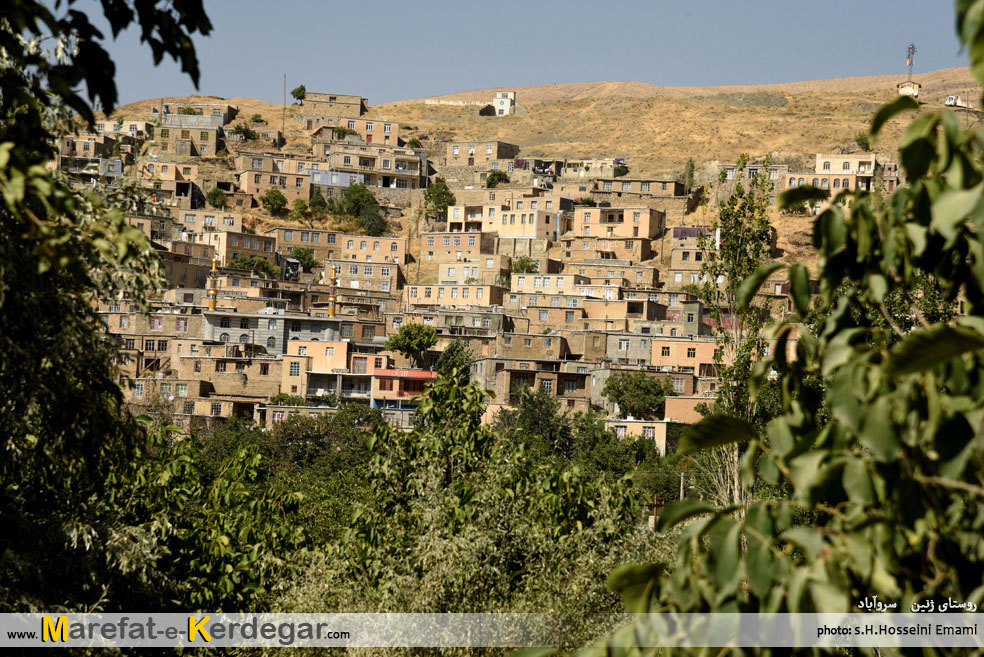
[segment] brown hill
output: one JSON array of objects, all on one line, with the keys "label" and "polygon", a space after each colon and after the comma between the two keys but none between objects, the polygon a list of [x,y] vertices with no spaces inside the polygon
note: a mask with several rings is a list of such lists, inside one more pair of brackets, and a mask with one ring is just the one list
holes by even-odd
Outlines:
[{"label": "brown hill", "polygon": [[[516,90],[518,103],[526,106],[561,100],[576,100],[613,97],[644,98],[655,96],[704,96],[722,93],[744,93],[768,91],[790,94],[817,92],[873,92],[890,89],[906,78],[899,75],[870,75],[773,84],[709,86],[664,86],[632,81],[619,81],[571,83],[521,87],[506,87],[459,92],[418,99],[401,101],[389,104],[420,103],[425,100],[489,101],[497,90]],[[958,67],[914,75],[913,79],[923,85],[922,92],[926,95],[961,93],[978,87],[968,68]]]}]

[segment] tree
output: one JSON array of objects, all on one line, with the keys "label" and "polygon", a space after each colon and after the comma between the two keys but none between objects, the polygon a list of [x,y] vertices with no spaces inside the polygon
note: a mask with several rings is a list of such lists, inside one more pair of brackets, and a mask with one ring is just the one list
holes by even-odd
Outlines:
[{"label": "tree", "polygon": [[585,197],[580,199],[576,203],[576,205],[586,206],[591,207],[597,207],[597,201],[590,197]]},{"label": "tree", "polygon": [[311,272],[312,270],[321,267],[320,262],[316,259],[312,250],[304,247],[294,247],[291,252],[290,256],[298,261],[304,272]]},{"label": "tree", "polygon": [[186,107],[180,107],[177,112],[179,115],[183,115],[198,116],[202,115],[202,108]]},{"label": "tree", "polygon": [[415,137],[411,137],[406,143],[407,148],[415,149],[419,149],[423,148],[422,142],[419,138]]},{"label": "tree", "polygon": [[271,263],[262,257],[254,256],[246,256],[238,255],[228,260],[226,266],[230,268],[261,272],[266,274],[272,278],[279,278],[281,272],[276,269]]},{"label": "tree", "polygon": [[622,417],[628,415],[640,419],[651,420],[662,419],[665,407],[665,398],[673,394],[672,384],[667,380],[649,376],[645,372],[637,371],[632,373],[620,373],[609,376],[602,391],[602,395],[612,402],[618,405]]},{"label": "tree", "polygon": [[288,203],[286,196],[278,188],[270,188],[260,197],[260,201],[264,208],[272,215],[276,217],[283,215]]},{"label": "tree", "polygon": [[291,95],[299,105],[303,105],[303,102],[306,97],[306,89],[304,85],[299,85],[290,92]]},{"label": "tree", "polygon": [[689,196],[695,184],[695,164],[693,158],[688,158],[684,171],[683,176],[684,193]]},{"label": "tree", "polygon": [[424,191],[424,197],[427,208],[429,212],[441,216],[445,216],[447,212],[448,207],[456,204],[456,198],[444,180],[437,180],[428,186]]},{"label": "tree", "polygon": [[855,137],[855,142],[859,148],[866,152],[871,152],[871,146],[869,136],[867,132],[859,132]]},{"label": "tree", "polygon": [[382,236],[388,229],[388,223],[381,213],[379,208],[365,207],[358,217],[357,222],[366,235],[373,236]]},{"label": "tree", "polygon": [[507,183],[509,182],[509,178],[507,174],[500,170],[493,170],[486,176],[486,188],[492,189],[497,187],[500,182]]},{"label": "tree", "polygon": [[435,364],[435,370],[439,375],[447,378],[455,377],[461,385],[467,385],[470,380],[470,366],[474,359],[473,354],[463,340],[455,339],[444,348]]},{"label": "tree", "polygon": [[255,140],[259,139],[259,133],[251,128],[246,123],[242,122],[238,124],[230,131],[232,135],[238,136],[245,140]]},{"label": "tree", "polygon": [[[713,222],[710,231],[701,234],[697,241],[704,254],[700,283],[687,288],[703,301],[706,314],[713,320],[718,346],[714,360],[718,370],[718,390],[713,409],[715,413],[752,422],[757,413],[755,402],[747,393],[753,365],[764,345],[764,327],[769,310],[758,303],[739,306],[739,291],[744,281],[770,258],[772,249],[772,229],[769,217],[770,182],[764,172],[746,180],[747,155],[738,157],[733,179],[727,179],[723,171],[718,184],[731,186],[730,196],[719,204],[718,219]],[[739,478],[740,460],[746,445],[732,442],[705,457],[717,460],[706,469],[719,479],[711,488],[721,497],[721,503],[741,503],[746,495]],[[770,161],[766,160],[761,170],[766,171]]]},{"label": "tree", "polygon": [[[367,503],[353,497],[356,508],[345,540],[319,558],[278,606],[282,610],[366,611],[377,609],[464,611],[486,610],[559,612],[576,619],[576,641],[593,637],[600,627],[588,620],[594,615],[616,612],[616,599],[604,591],[600,571],[607,565],[653,549],[652,543],[639,541],[635,532],[623,531],[636,522],[636,499],[626,481],[604,482],[589,478],[575,466],[544,462],[521,442],[491,431],[481,423],[486,393],[474,384],[463,387],[456,379],[438,378],[419,407],[419,420],[410,432],[379,423],[370,441]],[[571,599],[570,590],[578,591],[577,601]]]},{"label": "tree", "polygon": [[301,198],[297,198],[294,202],[290,215],[290,218],[302,222],[308,219],[310,214],[310,209],[307,201]]},{"label": "tree", "polygon": [[211,207],[221,210],[227,207],[228,199],[224,191],[217,187],[213,187],[206,196],[206,200]]},{"label": "tree", "polygon": [[530,257],[523,255],[513,260],[511,267],[511,272],[525,274],[537,273],[539,270],[539,263]]},{"label": "tree", "polygon": [[[757,368],[747,391],[753,400],[765,380],[776,377],[783,411],[762,432],[742,420],[712,416],[701,421],[681,440],[680,451],[697,453],[712,444],[748,442],[741,483],[749,491],[761,479],[788,490],[788,499],[751,500],[738,515],[733,508],[690,504],[668,506],[660,530],[686,524],[676,561],[661,568],[626,568],[612,578],[634,611],[848,612],[862,596],[894,600],[902,610],[926,599],[967,599],[980,590],[984,556],[977,547],[984,500],[979,470],[984,453],[977,427],[984,401],[973,385],[984,371],[984,277],[976,255],[979,236],[981,182],[984,178],[979,131],[960,129],[960,120],[951,112],[926,112],[911,98],[899,97],[881,108],[874,116],[869,134],[874,140],[889,119],[905,111],[920,111],[903,135],[900,155],[909,181],[884,201],[868,190],[846,190],[815,219],[814,238],[819,254],[819,303],[832,308],[819,335],[800,332],[794,361],[780,348]],[[911,289],[922,275],[933,276],[946,301],[963,299],[966,315],[949,322],[918,322],[907,332],[887,321],[884,326],[868,326],[852,308],[861,305],[879,309],[896,289]],[[974,19],[984,11],[984,0],[957,3],[957,28],[979,83],[984,82],[984,26]],[[810,294],[798,265],[784,265],[792,282],[790,295],[800,318],[809,315]],[[748,278],[738,301],[741,308],[776,267],[772,264]],[[779,198],[782,205],[823,199],[818,190],[797,187]],[[772,331],[784,348],[795,327],[784,321]],[[801,385],[812,377],[822,379],[825,395],[811,394]],[[939,648],[939,654],[964,654],[964,649]],[[626,637],[641,629],[627,628]]]},{"label": "tree", "polygon": [[376,211],[378,214],[379,206],[378,201],[370,189],[364,185],[360,184],[355,184],[347,187],[342,191],[340,205],[335,209],[340,213],[356,217],[361,217],[365,211]]},{"label": "tree", "polygon": [[401,326],[397,333],[391,336],[384,347],[388,350],[398,352],[410,360],[415,368],[423,369],[427,364],[426,354],[428,350],[437,343],[437,334],[434,327],[416,323],[408,323]]},{"label": "tree", "polygon": [[326,213],[328,209],[328,205],[319,188],[315,187],[312,192],[309,204],[309,207],[311,211],[318,215],[322,215]]},{"label": "tree", "polygon": [[[5,392],[0,411],[0,569],[0,610],[7,612],[43,609],[110,612],[136,609],[259,609],[272,579],[282,574],[283,556],[295,547],[301,533],[293,527],[293,498],[253,490],[258,452],[244,447],[221,462],[222,474],[205,486],[195,470],[198,452],[193,440],[176,440],[171,427],[153,427],[129,414],[124,407],[114,343],[107,339],[95,300],[123,299],[147,310],[147,297],[162,287],[161,263],[147,239],[124,221],[124,210],[142,202],[137,189],[127,186],[82,194],[61,173],[47,169],[64,129],[75,119],[93,129],[93,103],[110,116],[118,98],[111,61],[91,12],[25,0],[6,1],[0,31],[3,56],[3,92],[0,96],[0,251],[4,264],[0,271],[0,388]],[[199,73],[192,37],[212,29],[199,1],[176,3],[107,3],[103,12],[115,36],[133,24],[153,47],[155,60],[172,57],[197,85]]]},{"label": "tree", "polygon": [[261,114],[255,112],[251,117],[251,122],[259,124],[265,124],[266,122]]}]

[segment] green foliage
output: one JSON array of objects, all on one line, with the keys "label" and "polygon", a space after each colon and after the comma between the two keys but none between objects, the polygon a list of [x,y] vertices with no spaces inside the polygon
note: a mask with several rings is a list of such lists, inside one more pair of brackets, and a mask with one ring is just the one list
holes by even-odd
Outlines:
[{"label": "green foliage", "polygon": [[508,176],[504,171],[498,170],[494,170],[489,172],[486,178],[486,188],[492,189],[497,187],[500,182],[507,183],[510,181]]},{"label": "green foliage", "polygon": [[270,397],[269,403],[275,405],[298,406],[305,406],[306,402],[303,396],[287,394],[289,393],[280,392]]},{"label": "green foliage", "polygon": [[328,209],[328,204],[319,188],[314,188],[311,194],[311,197],[309,203],[309,207],[311,211],[319,215],[326,213]]},{"label": "green foliage", "polygon": [[416,137],[411,137],[406,143],[406,148],[416,149],[420,149],[424,147],[420,139]]},{"label": "green foliage", "polygon": [[216,157],[227,157],[230,155],[228,151],[224,148],[218,150],[215,154]]},{"label": "green foliage", "polygon": [[524,255],[518,257],[512,261],[511,268],[512,273],[530,274],[539,272],[539,263],[530,257]]},{"label": "green foliage", "polygon": [[307,201],[301,198],[299,198],[294,201],[290,214],[290,218],[297,221],[304,221],[310,216],[310,209]]},{"label": "green foliage", "polygon": [[293,89],[290,93],[297,103],[303,105],[303,102],[306,96],[306,89],[304,85],[300,85]]},{"label": "green foliage", "polygon": [[474,358],[472,352],[462,339],[455,339],[444,348],[435,364],[435,370],[441,376],[448,378],[456,378],[461,385],[467,385],[470,380],[470,366]]},{"label": "green foliage", "polygon": [[610,375],[601,393],[610,401],[618,405],[622,416],[629,415],[639,419],[655,420],[662,418],[665,407],[665,398],[673,394],[672,383],[665,379],[661,379],[648,375],[642,371],[637,371],[630,373],[622,373]]},{"label": "green foliage", "polygon": [[226,264],[227,267],[237,269],[261,272],[266,274],[272,278],[279,278],[281,273],[277,268],[268,261],[258,256],[237,256],[230,259]]},{"label": "green foliage", "polygon": [[584,197],[576,201],[576,205],[586,206],[591,207],[597,207],[597,201],[591,197]]},{"label": "green foliage", "polygon": [[260,124],[265,124],[266,122],[261,114],[255,112],[251,117],[250,122]]},{"label": "green foliage", "polygon": [[203,113],[201,108],[187,107],[181,107],[177,110],[179,115],[184,115],[199,116]]},{"label": "green foliage", "polygon": [[206,196],[206,200],[211,207],[221,210],[225,208],[228,203],[228,199],[224,191],[217,187],[213,187]]},{"label": "green foliage", "polygon": [[359,215],[356,222],[366,235],[371,236],[381,236],[387,231],[389,227],[388,223],[378,209],[373,209],[366,207]]},{"label": "green foliage", "polygon": [[263,207],[274,216],[282,216],[288,205],[288,200],[284,194],[277,188],[270,188],[259,199]]},{"label": "green foliage", "polygon": [[314,269],[321,267],[321,264],[315,256],[313,251],[311,249],[303,247],[294,247],[291,252],[290,256],[298,261],[304,272],[310,272]]},{"label": "green foliage", "polygon": [[337,140],[341,140],[350,135],[360,135],[357,131],[346,126],[335,126],[331,128],[333,133],[333,138]]},{"label": "green foliage", "polygon": [[230,132],[233,135],[238,136],[246,140],[255,140],[259,139],[259,133],[248,126],[245,122],[241,122],[234,127]]},{"label": "green foliage", "polygon": [[436,180],[427,187],[424,191],[424,198],[428,211],[442,216],[446,215],[448,207],[456,204],[456,198],[444,180]]},{"label": "green foliage", "polygon": [[278,605],[282,609],[421,611],[437,609],[447,612],[509,611],[558,611],[585,622],[567,640],[586,641],[600,629],[588,620],[595,614],[616,611],[615,600],[600,587],[604,567],[653,546],[641,544],[631,526],[637,521],[636,502],[626,481],[607,483],[589,480],[576,468],[544,463],[520,442],[494,433],[481,424],[485,392],[474,385],[464,387],[454,379],[438,378],[420,405],[420,420],[410,433],[380,423],[370,441],[369,504],[356,497],[356,513],[341,545],[311,563],[310,568]]},{"label": "green foliage", "polygon": [[420,368],[426,367],[427,363],[426,355],[428,350],[437,343],[437,333],[434,327],[416,323],[408,323],[402,325],[396,334],[392,335],[386,343],[386,349],[397,352],[411,360],[413,367]]},{"label": "green foliage", "polygon": [[624,165],[616,165],[613,170],[614,176],[618,177],[619,176],[624,176],[628,174],[629,170],[628,166]]},{"label": "green foliage", "polygon": [[858,132],[855,137],[855,142],[859,148],[866,152],[871,152],[871,145],[869,137],[867,132]]},{"label": "green foliage", "polygon": [[[724,439],[743,440],[754,433],[742,460],[739,478],[747,491],[763,480],[786,488],[790,499],[760,499],[733,509],[710,506],[672,509],[660,526],[685,525],[678,564],[650,579],[649,593],[627,588],[627,604],[646,610],[676,611],[847,612],[854,601],[872,594],[898,603],[901,610],[926,597],[980,600],[984,555],[980,549],[984,499],[980,476],[984,453],[977,427],[984,401],[980,380],[984,365],[984,290],[979,233],[984,224],[982,142],[976,130],[961,130],[959,120],[951,112],[923,112],[911,122],[902,139],[901,158],[909,182],[886,199],[862,189],[839,193],[848,204],[833,203],[815,221],[814,243],[819,252],[820,304],[830,309],[817,336],[801,331],[793,362],[777,349],[775,358],[756,368],[748,391],[752,401],[771,370],[781,392],[782,414],[770,421],[764,431],[718,427]],[[931,277],[944,305],[962,297],[967,314],[948,323],[919,321],[919,301],[904,293],[899,301],[917,321],[905,331],[887,320],[880,326],[867,324],[869,308],[880,308],[893,293],[917,289],[923,276]],[[958,2],[958,24],[979,81],[984,81],[984,71],[976,60],[984,50],[984,33],[978,18],[984,11],[984,1]],[[896,101],[878,113],[871,136],[892,113],[913,107]],[[802,386],[808,379],[821,379],[826,393],[822,399]],[[784,323],[774,328],[776,337],[787,336],[792,327]],[[942,649],[940,654],[962,654],[962,649]],[[709,430],[717,418],[701,422]]]},{"label": "green foliage", "polygon": [[[90,125],[94,117],[90,101],[110,115],[118,99],[113,66],[90,12],[24,0],[5,2],[0,41],[3,58],[3,92],[0,97],[0,248],[4,265],[0,270],[0,384],[6,395],[0,410],[0,555],[0,610],[125,611],[135,609],[260,609],[269,582],[281,565],[277,554],[293,549],[299,534],[289,526],[292,501],[261,494],[245,499],[241,491],[252,482],[256,455],[244,450],[223,462],[220,474],[206,487],[191,470],[197,454],[191,440],[174,440],[167,428],[149,428],[123,410],[113,343],[106,339],[94,300],[124,298],[140,307],[162,285],[160,262],[144,236],[125,223],[124,213],[137,211],[142,201],[135,188],[101,189],[102,197],[73,190],[65,178],[47,168],[62,128],[78,118]],[[103,11],[114,35],[133,25],[143,33],[157,63],[167,54],[198,84],[199,68],[190,37],[212,30],[200,2],[164,3],[107,2]]]},{"label": "green foliage", "polygon": [[695,183],[695,164],[693,158],[688,158],[683,174],[682,181],[684,185],[684,193],[688,195],[691,193]]}]

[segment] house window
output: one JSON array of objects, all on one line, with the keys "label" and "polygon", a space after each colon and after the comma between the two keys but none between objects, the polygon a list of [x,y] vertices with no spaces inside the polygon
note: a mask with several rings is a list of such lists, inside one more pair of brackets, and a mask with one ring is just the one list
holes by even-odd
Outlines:
[{"label": "house window", "polygon": [[292,361],[289,365],[289,376],[299,376],[300,372],[300,363],[296,361]]},{"label": "house window", "polygon": [[696,348],[694,347],[688,347],[687,350],[687,358],[691,358],[691,359],[696,357]]},{"label": "house window", "polygon": [[276,338],[272,336],[271,336],[267,338],[266,345],[268,350],[271,350],[275,348],[276,344]]},{"label": "house window", "polygon": [[221,416],[222,407],[221,403],[213,402],[210,407],[211,416]]},{"label": "house window", "polygon": [[134,397],[142,397],[144,394],[144,383],[138,383],[134,385],[134,394],[133,392]]},{"label": "house window", "polygon": [[669,357],[670,355],[670,347],[666,346],[662,346],[664,347],[661,347],[661,356],[664,357]]},{"label": "house window", "polygon": [[158,331],[162,330],[163,326],[163,317],[150,317],[150,330],[154,331]]},{"label": "house window", "polygon": [[629,339],[619,339],[618,344],[618,351],[628,351],[629,347]]}]

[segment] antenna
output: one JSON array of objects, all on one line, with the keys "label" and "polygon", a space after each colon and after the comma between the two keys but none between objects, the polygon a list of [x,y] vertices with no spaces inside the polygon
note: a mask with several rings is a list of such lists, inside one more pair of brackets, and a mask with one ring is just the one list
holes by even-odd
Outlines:
[{"label": "antenna", "polygon": [[912,77],[913,59],[914,55],[917,51],[915,45],[912,43],[910,43],[907,48],[907,55],[908,77],[908,81],[912,81]]}]

